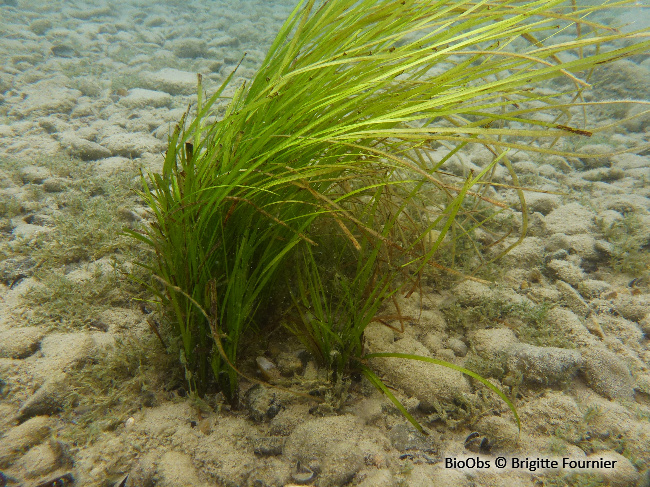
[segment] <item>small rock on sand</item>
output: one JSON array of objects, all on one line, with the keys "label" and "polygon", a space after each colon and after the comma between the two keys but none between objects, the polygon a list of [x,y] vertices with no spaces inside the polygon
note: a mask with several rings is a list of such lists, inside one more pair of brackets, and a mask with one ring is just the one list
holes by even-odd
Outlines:
[{"label": "small rock on sand", "polygon": [[0,442],[0,468],[6,468],[31,448],[45,440],[49,435],[53,424],[50,418],[42,416],[37,416],[9,430],[2,438],[2,442]]},{"label": "small rock on sand", "polygon": [[[460,395],[470,392],[469,382],[461,372],[442,366],[409,359],[389,358],[372,359],[373,365],[381,374],[385,375],[389,383],[393,386],[401,389],[407,394],[418,399],[424,408],[430,408],[439,401],[451,401]],[[381,351],[411,354],[429,357],[429,352],[424,345],[409,336],[391,344],[387,349]]]},{"label": "small rock on sand", "polygon": [[542,347],[521,343],[517,343],[508,347],[505,352],[508,357],[508,363],[509,367],[521,373],[525,381],[549,385],[556,385],[571,378],[584,363],[580,352],[568,349],[552,347]]},{"label": "small rock on sand", "polygon": [[318,473],[318,485],[322,487],[332,487],[346,484],[352,480],[357,472],[363,468],[368,458],[376,458],[378,462],[384,455],[384,449],[388,447],[388,440],[373,429],[363,426],[359,419],[350,415],[327,417],[310,420],[297,427],[287,439],[284,449],[284,456],[291,464],[295,464],[299,461],[305,466]]},{"label": "small rock on sand", "polygon": [[584,371],[587,382],[595,391],[609,399],[632,400],[634,393],[634,382],[629,370],[623,361],[614,353],[604,348],[595,345],[581,349],[582,355],[585,361],[584,367]]}]

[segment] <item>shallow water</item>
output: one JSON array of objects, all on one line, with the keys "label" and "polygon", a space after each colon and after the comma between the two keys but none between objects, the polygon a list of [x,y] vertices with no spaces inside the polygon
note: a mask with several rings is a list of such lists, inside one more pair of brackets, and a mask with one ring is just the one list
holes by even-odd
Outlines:
[{"label": "shallow water", "polygon": [[[377,327],[368,337],[404,353],[415,350],[462,365],[481,367],[515,395],[524,426],[520,436],[505,405],[487,399],[463,378],[409,366],[378,365],[407,405],[429,424],[433,435],[426,440],[416,436],[387,400],[363,384],[351,384],[348,400],[337,415],[321,416],[298,398],[252,388],[242,412],[232,411],[216,397],[207,405],[186,398],[172,358],[166,356],[152,331],[157,315],[145,292],[120,274],[142,255],[142,248],[118,235],[123,227],[135,227],[148,217],[143,202],[136,194],[139,169],[160,170],[168,133],[196,98],[196,73],[202,73],[206,91],[214,90],[242,60],[237,76],[250,80],[294,3],[289,1],[131,2],[126,3],[0,0],[0,481],[0,485],[52,485],[57,478],[76,485],[117,485],[129,474],[131,485],[282,485],[311,475],[322,485],[440,485],[536,485],[531,470],[484,471],[446,468],[444,459],[475,454],[464,441],[474,430],[494,444],[494,451],[509,455],[580,458],[590,454],[614,459],[620,467],[599,472],[546,472],[544,479],[569,486],[603,477],[611,485],[647,485],[650,480],[650,258],[650,161],[647,149],[650,119],[646,113],[624,122],[619,128],[578,142],[576,148],[599,153],[630,149],[630,153],[588,159],[513,155],[513,164],[527,186],[545,190],[528,194],[532,225],[526,240],[499,264],[495,288],[468,281],[444,288],[429,284],[402,306],[402,314],[421,317],[407,326],[404,337]],[[650,60],[641,54],[594,79],[596,97],[649,100]],[[293,344],[270,343],[267,356],[304,381],[322,380],[311,361],[304,367]],[[455,388],[468,395],[467,403],[444,411],[424,406],[412,377],[425,377],[440,394]],[[637,2],[633,7],[596,19],[638,30],[650,26],[648,2]],[[475,147],[443,168],[460,176],[484,163],[486,155]],[[590,114],[596,126],[619,121],[642,110],[629,105]],[[504,191],[498,195],[518,210],[514,194]],[[486,356],[509,373],[487,370]],[[304,455],[314,457],[306,470],[296,464]]]}]

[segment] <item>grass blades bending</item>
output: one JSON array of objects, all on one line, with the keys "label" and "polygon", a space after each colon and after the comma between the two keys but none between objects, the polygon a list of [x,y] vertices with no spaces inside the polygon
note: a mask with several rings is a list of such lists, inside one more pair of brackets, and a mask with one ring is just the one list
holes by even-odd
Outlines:
[{"label": "grass blades bending", "polygon": [[[295,318],[288,325],[324,364],[340,374],[363,367],[363,332],[383,302],[397,292],[412,288],[431,267],[439,267],[440,248],[452,253],[455,242],[469,237],[479,264],[486,263],[480,246],[472,240],[472,231],[482,226],[496,235],[509,233],[494,216],[507,206],[490,195],[491,184],[498,165],[506,169],[523,208],[519,242],[525,234],[527,223],[525,199],[506,152],[514,149],[566,155],[557,139],[590,135],[584,119],[582,95],[593,67],[649,49],[648,33],[623,34],[589,19],[601,8],[560,1],[303,0],[289,15],[252,82],[234,83],[233,72],[214,95],[206,99],[199,81],[199,100],[194,120],[182,119],[171,137],[162,172],[143,177],[143,195],[151,208],[152,222],[143,233],[132,233],[155,251],[152,288],[169,311],[174,329],[182,344],[182,360],[191,388],[202,395],[215,381],[228,398],[236,400],[238,352],[251,329],[262,329],[278,294],[292,295]],[[444,165],[473,143],[482,145],[493,158],[480,172],[458,177],[442,171]],[[536,87],[556,77],[568,81],[567,93],[555,93]],[[212,122],[219,101],[233,84],[235,88],[224,115]],[[553,44],[554,36],[562,34],[562,43]],[[617,7],[631,2],[611,2]]]}]

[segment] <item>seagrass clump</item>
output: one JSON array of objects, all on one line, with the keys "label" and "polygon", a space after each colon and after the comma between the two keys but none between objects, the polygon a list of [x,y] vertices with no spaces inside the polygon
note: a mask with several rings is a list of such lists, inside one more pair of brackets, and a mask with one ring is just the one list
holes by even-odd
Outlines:
[{"label": "seagrass clump", "polygon": [[[409,292],[430,269],[445,269],[439,258],[442,247],[448,254],[459,241],[469,242],[479,264],[486,263],[479,244],[472,239],[479,226],[497,234],[508,232],[499,216],[508,206],[495,198],[493,175],[499,166],[504,167],[521,202],[520,241],[526,232],[527,216],[524,195],[508,158],[508,151],[529,150],[544,154],[566,155],[557,139],[566,136],[588,136],[599,128],[587,126],[583,96],[593,67],[648,50],[647,32],[623,33],[590,20],[602,8],[559,1],[302,0],[287,19],[253,80],[242,82],[232,73],[215,93],[206,99],[200,80],[195,117],[183,117],[172,134],[161,173],[143,176],[143,194],[152,211],[152,222],[143,233],[133,233],[154,251],[152,288],[169,312],[174,332],[181,342],[181,358],[191,389],[203,395],[213,379],[228,398],[236,398],[241,344],[252,330],[262,330],[269,314],[291,312],[287,325],[323,364],[342,374],[359,369],[379,388],[390,393],[368,367],[362,345],[364,329],[375,317],[382,303],[399,291]],[[481,144],[491,155],[491,162],[461,178],[444,173],[442,167],[472,144]],[[564,93],[538,88],[556,77],[566,80]],[[213,121],[227,94],[226,110]]]}]

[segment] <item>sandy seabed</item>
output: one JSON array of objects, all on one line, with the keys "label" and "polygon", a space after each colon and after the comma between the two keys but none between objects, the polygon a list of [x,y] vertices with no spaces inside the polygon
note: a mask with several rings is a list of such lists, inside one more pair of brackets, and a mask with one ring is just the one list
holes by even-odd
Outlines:
[{"label": "sandy seabed", "polygon": [[[234,411],[215,395],[201,401],[187,397],[174,357],[168,356],[150,327],[160,319],[157,310],[133,298],[146,298],[146,292],[124,276],[145,252],[119,232],[125,227],[136,228],[148,215],[137,194],[139,169],[158,170],[170,128],[196,99],[196,72],[203,73],[207,91],[219,84],[247,52],[238,76],[250,80],[292,4],[249,1],[234,7],[229,2],[110,5],[103,3],[5,1],[0,3],[0,299],[0,486],[273,486],[299,484],[326,486],[477,486],[650,486],[650,257],[650,162],[646,148],[611,156],[625,148],[647,147],[650,119],[646,114],[626,122],[614,131],[580,142],[580,150],[599,156],[582,159],[512,153],[513,165],[526,185],[544,191],[527,194],[531,222],[527,238],[493,269],[498,281],[492,286],[469,280],[427,284],[399,304],[403,315],[413,317],[402,334],[375,323],[365,333],[370,350],[425,354],[479,371],[514,398],[522,421],[521,433],[505,403],[453,369],[380,358],[372,364],[431,435],[422,437],[384,396],[363,380],[341,385],[327,408],[275,389],[242,383],[241,407]],[[302,388],[328,390],[323,372],[293,342],[272,338],[259,346],[286,383]],[[593,81],[598,98],[649,99],[650,60],[634,58],[605,67]],[[492,156],[476,145],[449,161],[443,169],[460,175],[489,163]],[[640,109],[629,105],[591,115],[595,125],[620,120]],[[498,194],[518,214],[518,199],[510,189]],[[506,171],[496,174],[496,182],[511,183]]]}]

